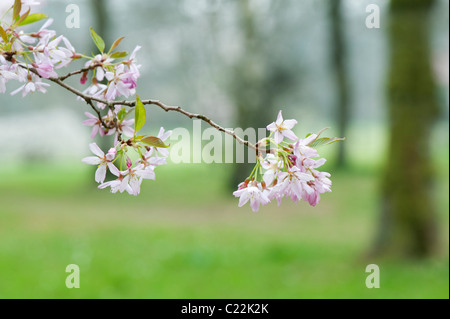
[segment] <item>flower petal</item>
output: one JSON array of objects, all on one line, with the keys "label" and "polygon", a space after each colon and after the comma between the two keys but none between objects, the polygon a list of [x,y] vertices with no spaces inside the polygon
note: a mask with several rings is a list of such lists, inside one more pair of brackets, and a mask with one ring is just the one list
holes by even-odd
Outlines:
[{"label": "flower petal", "polygon": [[82,159],[82,162],[87,164],[90,165],[98,165],[103,161],[98,157],[86,157]]},{"label": "flower petal", "polygon": [[283,122],[282,111],[280,110],[278,115],[277,118],[276,122],[275,122],[278,126],[282,126],[281,125]]},{"label": "flower petal", "polygon": [[98,183],[103,183],[106,177],[107,166],[104,162],[103,164],[99,165],[98,169],[96,170],[95,177],[95,181]]},{"label": "flower petal", "polygon": [[283,134],[278,131],[276,131],[275,134],[274,139],[276,144],[280,144],[283,140]]},{"label": "flower petal", "polygon": [[96,143],[92,143],[88,145],[90,146],[89,147],[92,152],[93,153],[99,157],[102,158],[105,156],[104,152],[100,149]]},{"label": "flower petal", "polygon": [[298,123],[297,120],[293,119],[289,119],[291,120],[285,120],[283,124],[284,128],[289,129],[291,129]]},{"label": "flower petal", "polygon": [[283,130],[282,134],[289,139],[294,141],[298,139],[298,138],[290,129],[287,129]]}]

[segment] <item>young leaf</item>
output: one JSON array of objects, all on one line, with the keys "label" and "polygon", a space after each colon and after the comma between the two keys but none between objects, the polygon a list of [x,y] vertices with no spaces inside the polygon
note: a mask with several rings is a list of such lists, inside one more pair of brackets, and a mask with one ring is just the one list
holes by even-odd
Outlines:
[{"label": "young leaf", "polygon": [[119,121],[123,121],[125,117],[126,113],[126,109],[124,108],[122,108],[118,113],[118,117]]},{"label": "young leaf", "polygon": [[20,26],[23,21],[27,18],[29,14],[31,9],[27,9],[29,10],[21,16],[20,17],[14,25],[16,25]]},{"label": "young leaf", "polygon": [[329,127],[327,127],[323,129],[317,133],[317,136],[320,137],[322,133],[331,128]]},{"label": "young leaf", "polygon": [[121,37],[117,39],[112,45],[109,51],[110,52],[112,52],[120,43],[124,38],[125,37]]},{"label": "young leaf", "polygon": [[100,51],[102,54],[105,48],[105,44],[103,39],[94,31],[92,27],[90,28],[91,36],[92,38],[97,47]]},{"label": "young leaf", "polygon": [[[317,133],[315,138],[311,143],[310,141],[310,145],[314,143],[314,142],[318,140],[322,133],[331,128],[327,127],[323,129]],[[312,135],[311,133],[307,135],[306,138]]]},{"label": "young leaf", "polygon": [[0,26],[0,35],[4,42],[7,43],[8,41],[7,35],[4,29]]},{"label": "young leaf", "polygon": [[21,9],[21,0],[15,0],[13,7],[13,21],[15,21],[19,16]]},{"label": "young leaf", "polygon": [[128,53],[123,51],[120,51],[112,53],[110,57],[114,59],[117,59],[122,58],[128,55]]},{"label": "young leaf", "polygon": [[48,17],[47,15],[41,13],[37,13],[29,15],[17,25],[22,26],[34,23],[44,19],[47,19]]},{"label": "young leaf", "polygon": [[346,139],[344,138],[339,138],[335,137],[331,138],[326,137],[324,138],[319,138],[309,144],[308,146],[317,148],[317,147],[331,144],[338,141],[343,141]]},{"label": "young leaf", "polygon": [[141,139],[141,142],[149,146],[154,147],[163,148],[167,148],[171,145],[166,145],[162,140],[157,137],[152,136],[148,136]]},{"label": "young leaf", "polygon": [[146,113],[145,108],[138,95],[137,95],[136,99],[135,112],[135,133],[139,131],[144,125],[146,121]]}]

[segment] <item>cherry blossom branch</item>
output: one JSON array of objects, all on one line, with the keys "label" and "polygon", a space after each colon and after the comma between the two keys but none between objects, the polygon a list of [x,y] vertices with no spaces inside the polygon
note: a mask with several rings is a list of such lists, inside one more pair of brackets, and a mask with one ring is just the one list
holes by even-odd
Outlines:
[{"label": "cherry blossom branch", "polygon": [[59,80],[63,81],[72,76],[86,72],[90,70],[92,70],[101,65],[100,63],[92,65],[91,65],[87,67],[81,69],[68,73],[65,75],[58,77]]},{"label": "cherry blossom branch", "polygon": [[[97,115],[99,120],[105,128],[110,128],[110,126],[105,123],[102,117],[100,112],[94,105],[92,101],[99,101],[95,98],[84,94],[80,91],[63,82],[62,78],[63,79],[65,79],[72,75],[84,72],[82,68],[81,70],[76,71],[68,74],[64,76],[56,78],[57,77],[50,77],[47,79],[57,84],[65,89],[82,98],[87,104],[91,106],[91,108],[95,111]],[[37,71],[35,68],[27,68],[26,66],[20,65],[22,68],[27,69],[31,72],[38,76],[38,77],[43,78]],[[80,71],[82,72],[77,72]]]},{"label": "cherry blossom branch", "polygon": [[[179,106],[169,106],[158,100],[142,100],[143,105],[155,105],[167,112],[174,111],[182,114],[191,119],[195,118],[203,121],[215,129],[231,136],[239,143],[258,152],[271,153],[274,151],[270,149],[268,150],[260,147],[258,143],[256,145],[247,140],[240,138],[234,131],[226,129],[215,122],[205,115],[192,113],[185,110]],[[64,80],[73,75],[82,73],[93,68],[94,67],[88,67],[67,74],[60,77],[49,77],[48,79],[83,99],[90,105],[97,114],[104,127],[108,128],[109,126],[105,124],[98,109],[93,105],[92,101],[102,103],[110,107],[117,105],[121,105],[131,107],[135,107],[136,103],[135,101],[107,101],[107,100],[87,95],[65,83]],[[29,70],[41,78],[43,78],[33,67]]]},{"label": "cherry blossom branch", "polygon": [[[36,91],[44,93],[50,84],[42,80],[47,79],[85,101],[94,111],[96,115],[86,112],[87,120],[83,121],[83,125],[92,126],[91,139],[96,136],[115,135],[114,144],[106,153],[93,142],[88,146],[94,155],[83,159],[84,163],[97,166],[95,177],[99,189],[110,188],[112,193],[125,192],[137,196],[140,192],[141,184],[144,179],[155,179],[155,167],[166,164],[169,155],[168,146],[164,142],[173,133],[161,127],[157,137],[137,134],[144,126],[146,121],[146,112],[145,105],[154,105],[167,112],[177,112],[191,119],[199,119],[215,129],[231,136],[239,143],[256,151],[258,159],[254,168],[250,174],[233,194],[239,198],[239,207],[249,202],[253,211],[258,211],[259,207],[275,200],[280,204],[283,198],[289,198],[295,202],[304,200],[313,206],[318,204],[322,194],[331,191],[330,173],[317,170],[327,161],[318,156],[317,147],[344,140],[343,138],[320,137],[324,130],[316,134],[308,134],[304,139],[298,138],[292,130],[297,123],[295,119],[284,120],[280,110],[276,121],[266,127],[271,134],[255,144],[238,136],[235,131],[223,127],[204,115],[190,112],[178,106],[169,106],[158,100],[141,100],[136,93],[137,81],[140,76],[139,67],[136,60],[136,53],[141,47],[137,46],[130,55],[124,51],[114,51],[124,37],[118,38],[107,51],[103,39],[91,28],[91,37],[100,53],[92,57],[77,53],[67,38],[47,28],[52,22],[51,18],[36,32],[31,33],[17,32],[16,28],[48,18],[43,14],[29,15],[30,10],[21,6],[32,6],[35,2],[16,0],[11,8],[12,14],[11,24],[0,20],[0,93],[6,93],[6,82],[14,80],[25,84],[12,91],[11,96],[21,92],[23,96]],[[55,71],[81,58],[88,60],[81,69],[60,76]],[[90,85],[82,92],[63,81],[73,76],[81,74],[80,84],[86,84],[90,70],[92,74]],[[107,171],[118,178],[105,182]],[[126,98],[136,96],[136,101],[116,100],[121,96]],[[132,107],[134,111],[134,119],[126,119]],[[128,152],[138,156],[134,163]],[[109,109],[107,115],[101,116],[105,108]],[[269,143],[275,148],[266,148]]]},{"label": "cherry blossom branch", "polygon": [[[195,118],[203,121],[212,127],[223,133],[227,134],[231,136],[239,143],[257,151],[258,152],[269,152],[272,150],[265,150],[260,148],[257,144],[255,145],[248,141],[239,137],[234,131],[224,128],[213,121],[208,117],[204,115],[192,113],[185,110],[178,106],[169,106],[165,104],[158,100],[142,100],[143,105],[155,105],[161,108],[166,112],[174,111],[182,114],[186,116],[191,119]],[[135,107],[136,103],[135,101],[115,101],[110,103],[113,105],[123,105],[131,107]]]}]

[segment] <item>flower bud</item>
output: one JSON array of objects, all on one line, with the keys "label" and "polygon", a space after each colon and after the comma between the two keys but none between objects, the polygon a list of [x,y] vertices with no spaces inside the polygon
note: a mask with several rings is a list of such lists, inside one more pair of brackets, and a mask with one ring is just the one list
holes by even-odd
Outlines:
[{"label": "flower bud", "polygon": [[80,82],[83,86],[85,84],[87,80],[87,76],[88,72],[86,70],[85,73],[84,71],[80,80]]}]

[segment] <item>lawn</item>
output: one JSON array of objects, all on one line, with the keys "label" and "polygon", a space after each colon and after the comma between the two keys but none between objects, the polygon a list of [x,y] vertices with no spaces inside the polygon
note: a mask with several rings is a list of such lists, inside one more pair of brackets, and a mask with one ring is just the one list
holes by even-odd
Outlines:
[{"label": "lawn", "polygon": [[[247,207],[239,209],[225,182],[232,167],[211,165],[170,166],[158,168],[156,182],[146,183],[139,197],[110,194],[107,190],[99,191],[92,183],[92,170],[77,164],[70,169],[45,165],[27,166],[18,170],[1,169],[0,175],[0,298],[333,298],[449,298],[448,227],[448,172],[439,180],[437,198],[442,228],[442,255],[426,262],[408,261],[377,261],[381,271],[381,289],[369,289],[365,287],[366,265],[375,262],[364,257],[373,237],[377,222],[379,184],[375,171],[348,171],[334,174],[333,193],[326,194],[318,208],[284,203],[280,209],[274,204],[254,213]],[[81,289],[68,289],[65,285],[67,264],[78,264],[81,272]]]}]

